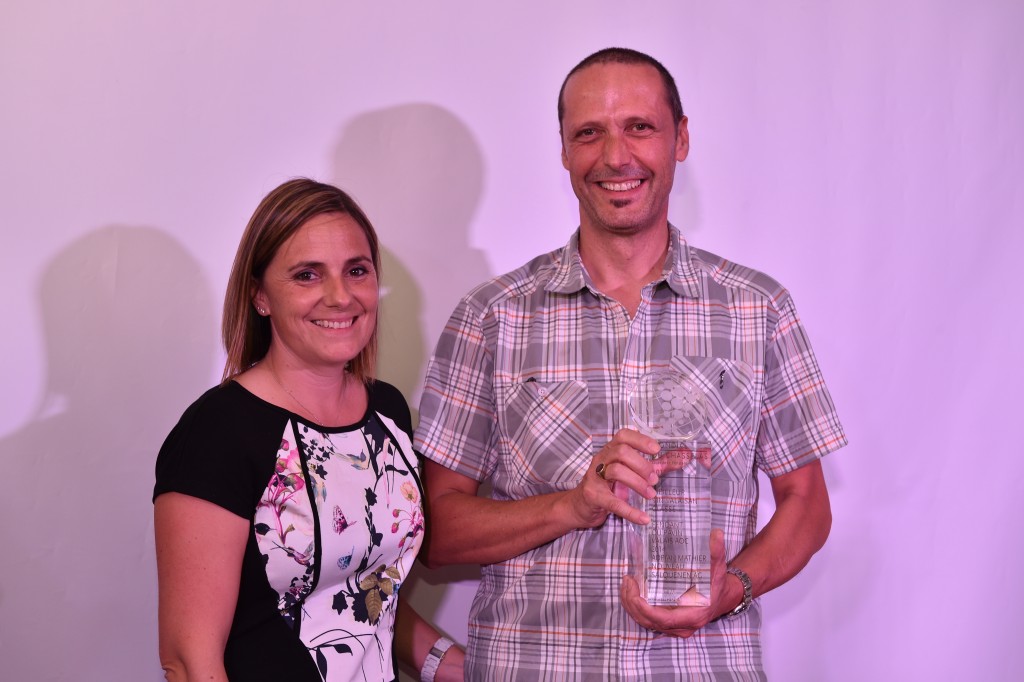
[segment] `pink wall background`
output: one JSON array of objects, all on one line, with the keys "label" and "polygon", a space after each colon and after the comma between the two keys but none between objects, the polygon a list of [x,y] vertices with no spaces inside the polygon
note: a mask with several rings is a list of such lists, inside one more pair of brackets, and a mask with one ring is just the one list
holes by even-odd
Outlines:
[{"label": "pink wall background", "polygon": [[[585,54],[614,43],[649,51],[675,73],[690,120],[692,155],[678,171],[671,216],[693,243],[774,275],[794,292],[852,444],[825,461],[836,516],[830,542],[796,580],[766,597],[765,660],[773,680],[1018,679],[1024,463],[1020,429],[1022,233],[1024,5],[1014,1],[708,2],[525,2],[501,6],[457,0],[422,3],[277,2],[65,3],[41,0],[0,5],[0,289],[3,293],[0,374],[0,655],[6,680],[161,680],[156,651],[156,593],[150,498],[155,451],[185,405],[220,377],[219,305],[237,239],[257,200],[282,179],[301,174],[339,183],[360,198],[387,246],[384,375],[416,402],[426,357],[456,298],[471,286],[565,241],[576,224],[576,203],[559,160],[555,99],[563,74]],[[475,572],[421,572],[411,598],[462,642]]]}]

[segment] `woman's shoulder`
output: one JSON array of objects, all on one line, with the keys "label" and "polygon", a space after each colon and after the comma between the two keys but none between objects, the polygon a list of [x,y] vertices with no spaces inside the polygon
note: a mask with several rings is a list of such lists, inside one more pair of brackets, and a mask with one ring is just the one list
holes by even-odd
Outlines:
[{"label": "woman's shoulder", "polygon": [[165,441],[162,450],[175,449],[197,449],[204,450],[219,449],[242,443],[251,446],[254,439],[258,442],[273,441],[275,434],[279,436],[289,418],[288,412],[259,398],[234,381],[228,381],[209,389],[187,407]]},{"label": "woman's shoulder", "polygon": [[206,391],[188,407],[166,438],[157,455],[154,498],[165,492],[179,492],[215,503],[245,518],[249,518],[263,486],[272,473],[275,455],[288,419],[287,413],[261,400],[232,380]]},{"label": "woman's shoulder", "polygon": [[249,420],[260,417],[285,416],[286,411],[260,398],[232,379],[207,390],[188,407],[182,416],[182,421],[203,421],[212,420],[221,424],[230,423],[236,419]]},{"label": "woman's shoulder", "polygon": [[384,381],[374,380],[368,385],[369,399],[371,409],[393,420],[398,427],[407,432],[412,432],[412,421],[409,406],[403,394],[394,386]]}]

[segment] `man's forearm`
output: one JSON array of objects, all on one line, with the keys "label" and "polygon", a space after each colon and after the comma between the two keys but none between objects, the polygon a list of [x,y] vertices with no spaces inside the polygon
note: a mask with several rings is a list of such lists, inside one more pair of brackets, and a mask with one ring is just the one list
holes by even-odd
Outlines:
[{"label": "man's forearm", "polygon": [[435,566],[454,564],[490,564],[510,559],[549,542],[575,529],[565,508],[568,493],[557,492],[511,501],[501,501],[453,491],[432,499],[430,511],[430,539],[426,559],[428,565]]},{"label": "man's forearm", "polygon": [[777,509],[767,524],[730,563],[744,570],[752,580],[754,597],[763,594],[785,583],[799,573],[818,550],[824,545],[831,527],[831,510],[827,491],[819,462],[813,462],[772,482]]},{"label": "man's forearm", "polygon": [[428,460],[425,464],[425,478],[429,504],[429,540],[425,558],[429,565],[464,564],[488,564],[507,560],[543,545],[576,529],[600,527],[611,513],[634,523],[648,523],[647,513],[630,506],[626,500],[630,488],[649,499],[655,495],[653,484],[658,480],[644,453],[652,454],[658,451],[658,442],[633,430],[622,429],[595,455],[574,488],[510,501],[489,499],[476,496],[480,485],[477,481]]}]

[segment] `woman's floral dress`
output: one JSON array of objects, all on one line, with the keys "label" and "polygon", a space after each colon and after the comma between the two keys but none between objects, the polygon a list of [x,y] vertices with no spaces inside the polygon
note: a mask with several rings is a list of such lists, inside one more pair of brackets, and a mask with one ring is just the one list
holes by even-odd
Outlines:
[{"label": "woman's floral dress", "polygon": [[423,532],[422,491],[411,443],[411,424],[407,404],[396,389],[379,381],[371,386],[369,411],[358,424],[325,430],[254,396],[234,382],[210,390],[188,409],[168,438],[158,458],[156,494],[175,491],[207,499],[251,520],[251,536],[244,560],[238,605],[225,656],[230,679],[347,680],[392,680],[396,678],[392,641],[398,592],[419,550]]}]

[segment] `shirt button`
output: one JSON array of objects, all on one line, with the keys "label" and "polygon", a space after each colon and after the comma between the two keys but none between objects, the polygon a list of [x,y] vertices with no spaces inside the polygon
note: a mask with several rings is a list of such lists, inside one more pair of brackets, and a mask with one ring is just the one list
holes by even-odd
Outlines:
[{"label": "shirt button", "polygon": [[543,397],[548,395],[548,389],[546,388],[540,388],[538,391],[539,395]]}]

